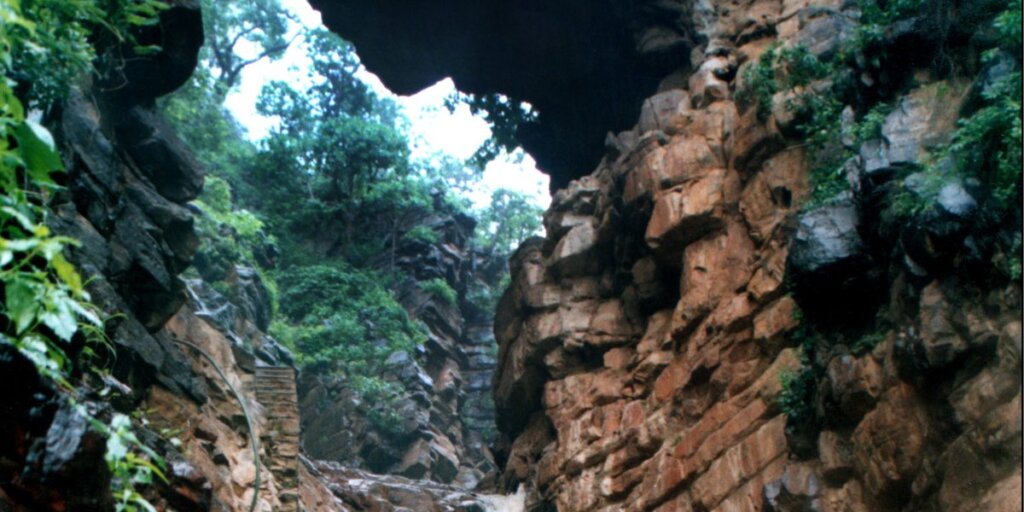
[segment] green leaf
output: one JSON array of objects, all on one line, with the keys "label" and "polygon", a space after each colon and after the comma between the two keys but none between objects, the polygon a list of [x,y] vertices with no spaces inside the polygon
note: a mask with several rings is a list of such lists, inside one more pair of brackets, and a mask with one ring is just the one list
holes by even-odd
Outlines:
[{"label": "green leaf", "polygon": [[[122,460],[126,457],[129,448],[122,438],[119,432],[115,432],[108,436],[106,458],[108,462],[114,462]],[[119,415],[115,415],[115,420]]]},{"label": "green leaf", "polygon": [[36,226],[28,216],[14,208],[7,206],[0,208],[0,211],[14,218],[21,225],[23,229],[30,233],[35,231]]},{"label": "green leaf", "polygon": [[40,244],[40,240],[32,238],[27,239],[11,240],[0,239],[0,248],[11,251],[22,252],[26,252],[35,248]]},{"label": "green leaf", "polygon": [[72,310],[74,311],[88,323],[97,327],[102,327],[103,322],[95,312],[85,307],[79,301],[71,301],[70,304]]},{"label": "green leaf", "polygon": [[8,317],[14,321],[17,335],[23,334],[34,322],[39,310],[39,303],[37,299],[37,285],[15,274],[13,279],[5,281],[6,308]]},{"label": "green leaf", "polygon": [[162,47],[158,45],[138,45],[133,48],[133,52],[140,56],[145,56],[156,55],[162,51]]},{"label": "green leaf", "polygon": [[[72,264],[67,261],[62,255],[58,253],[53,257],[51,262],[57,275],[64,283],[68,285],[73,293],[77,295],[82,292],[82,281],[80,276]],[[0,262],[2,262],[2,254],[0,254]]]},{"label": "green leaf", "polygon": [[26,120],[15,129],[15,136],[18,140],[22,156],[29,171],[33,178],[42,182],[51,183],[50,174],[55,171],[60,171],[64,169],[53,138],[46,128],[31,120]]},{"label": "green leaf", "polygon": [[60,368],[59,362],[49,356],[48,343],[42,338],[35,336],[27,336],[18,342],[18,348],[20,353],[35,364],[36,367],[44,372],[55,374]]},{"label": "green leaf", "polygon": [[78,329],[78,323],[70,305],[73,301],[66,293],[58,289],[51,289],[47,295],[48,308],[39,316],[43,323],[52,330],[57,337],[65,341],[70,341]]}]

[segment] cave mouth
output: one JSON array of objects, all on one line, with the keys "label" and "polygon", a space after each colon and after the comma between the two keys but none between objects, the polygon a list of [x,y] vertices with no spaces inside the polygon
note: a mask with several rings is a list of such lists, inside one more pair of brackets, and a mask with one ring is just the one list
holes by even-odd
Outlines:
[{"label": "cave mouth", "polygon": [[322,13],[325,26],[354,44],[365,66],[397,94],[412,94],[448,76],[462,92],[483,96],[498,94],[531,104],[540,115],[535,121],[520,124],[515,134],[519,142],[536,160],[539,168],[551,176],[551,190],[562,188],[571,180],[590,173],[600,161],[607,132],[631,128],[646,97],[655,92],[664,77],[690,59],[690,52],[700,39],[692,25],[691,6],[660,2],[621,3],[605,0],[595,6],[593,0],[579,0],[507,2],[470,0],[384,2],[369,0],[310,0],[310,4]]}]

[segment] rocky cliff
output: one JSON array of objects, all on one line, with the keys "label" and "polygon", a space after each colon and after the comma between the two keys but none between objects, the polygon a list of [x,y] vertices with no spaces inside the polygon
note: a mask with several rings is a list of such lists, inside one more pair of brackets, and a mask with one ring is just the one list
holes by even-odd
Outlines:
[{"label": "rocky cliff", "polygon": [[[307,371],[300,380],[304,448],[313,458],[337,462],[352,468],[458,485],[469,490],[496,469],[487,445],[491,442],[484,427],[493,423],[493,408],[488,390],[495,361],[486,354],[494,344],[489,318],[481,318],[470,324],[463,312],[472,309],[465,299],[470,280],[476,279],[477,259],[469,242],[476,222],[465,216],[432,215],[415,221],[440,235],[436,243],[403,238],[398,247],[395,269],[410,277],[401,290],[400,301],[414,319],[423,322],[428,332],[427,342],[414,355],[396,351],[388,358],[383,379],[401,384],[406,391],[395,406],[399,416],[396,427],[390,429],[372,420],[368,411],[372,404],[361,403],[356,393],[344,379]],[[458,296],[451,302],[420,287],[420,283],[442,279]]]},{"label": "rocky cliff", "polygon": [[[128,59],[112,78],[83,82],[71,94],[54,123],[66,166],[68,194],[58,198],[52,223],[55,229],[82,242],[72,253],[72,261],[89,278],[88,289],[94,302],[111,317],[105,325],[113,353],[106,354],[110,375],[102,385],[82,388],[93,403],[111,402],[114,410],[134,414],[134,429],[140,439],[168,461],[168,483],[150,490],[152,503],[173,510],[245,510],[255,497],[262,510],[299,510],[298,423],[293,388],[289,396],[265,396],[260,384],[271,381],[270,367],[291,373],[284,380],[294,382],[290,355],[262,332],[255,310],[234,305],[198,280],[186,284],[178,275],[188,267],[199,242],[193,227],[194,213],[187,204],[202,190],[204,172],[190,151],[158,113],[154,99],[175,90],[191,75],[202,40],[201,12],[191,2],[177,2],[138,37],[162,44],[159,54]],[[55,475],[90,482],[106,468],[101,451],[88,449],[90,433],[62,420],[58,412],[46,436],[67,438],[62,447],[65,465],[43,468],[41,482],[52,482]],[[86,492],[58,485],[47,503],[25,498],[38,492],[17,485],[7,489],[16,510],[62,510],[54,504],[66,500],[71,510],[94,510],[77,503],[86,496],[103,497],[102,484]],[[259,304],[262,285],[251,269],[237,268],[232,272],[235,295],[248,298],[246,304]],[[337,500],[316,478],[305,478],[306,493],[322,496],[329,510]]]},{"label": "rocky cliff", "polygon": [[[701,34],[686,61],[643,103],[634,128],[607,137],[607,149],[596,170],[558,191],[545,218],[546,237],[523,245],[512,261],[513,285],[500,303],[495,329],[501,347],[495,385],[506,489],[529,485],[531,510],[589,511],[806,510],[1020,510],[1021,287],[999,266],[1017,250],[1000,241],[1020,230],[1019,203],[1000,219],[982,207],[992,191],[972,179],[949,179],[907,219],[887,208],[897,176],[911,190],[929,176],[919,171],[942,159],[958,120],[974,111],[971,103],[996,75],[1019,67],[1019,60],[978,60],[995,4],[928,3],[890,25],[849,64],[804,84],[777,87],[759,109],[741,91],[757,90],[757,72],[787,49],[815,63],[847,50],[868,16],[856,2],[758,1],[694,2],[691,22]],[[839,98],[843,127],[825,149],[814,146],[798,107],[845,78],[854,82]],[[815,197],[824,182],[815,168],[827,154],[840,155],[840,180],[830,196]],[[845,135],[880,96],[890,105],[861,137]],[[951,73],[946,57],[974,67]],[[793,60],[782,65],[791,78],[799,67]]]}]

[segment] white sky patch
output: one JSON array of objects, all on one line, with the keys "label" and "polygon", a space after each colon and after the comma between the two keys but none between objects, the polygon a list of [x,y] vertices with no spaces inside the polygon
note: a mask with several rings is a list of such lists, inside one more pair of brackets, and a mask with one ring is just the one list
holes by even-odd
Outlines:
[{"label": "white sky patch", "polygon": [[[425,158],[438,153],[448,154],[459,160],[467,160],[491,134],[488,125],[483,119],[472,114],[467,105],[459,104],[453,113],[445,107],[444,100],[456,91],[452,80],[445,79],[412,96],[397,96],[391,93],[376,76],[361,68],[356,77],[369,84],[379,96],[391,98],[401,107],[409,121],[408,134],[413,159]],[[274,80],[283,80],[299,90],[309,82],[307,70],[309,63],[301,40],[297,40],[289,48],[281,59],[273,62],[263,60],[244,68],[239,86],[228,95],[225,104],[229,110],[247,130],[250,140],[258,140],[267,136],[280,120],[261,116],[256,110],[257,99],[264,85]],[[548,191],[548,176],[538,171],[533,158],[519,150],[513,155],[503,154],[488,165],[477,188],[469,194],[476,208],[488,205],[492,191],[503,188],[519,191],[533,198],[537,205],[546,208],[550,202]],[[294,14],[305,27],[313,28],[321,26],[320,14],[302,0],[282,0],[282,4]],[[242,47],[240,53],[255,52],[255,48]]]}]

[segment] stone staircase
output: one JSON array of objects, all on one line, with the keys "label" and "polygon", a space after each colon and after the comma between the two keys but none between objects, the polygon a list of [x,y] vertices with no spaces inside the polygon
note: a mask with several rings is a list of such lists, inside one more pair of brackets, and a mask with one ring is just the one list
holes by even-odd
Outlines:
[{"label": "stone staircase", "polygon": [[256,397],[265,410],[267,422],[261,436],[261,443],[267,458],[264,464],[273,474],[280,488],[278,494],[281,505],[280,512],[299,512],[301,508],[299,490],[299,445],[300,427],[295,370],[291,367],[257,366],[254,380]]}]

